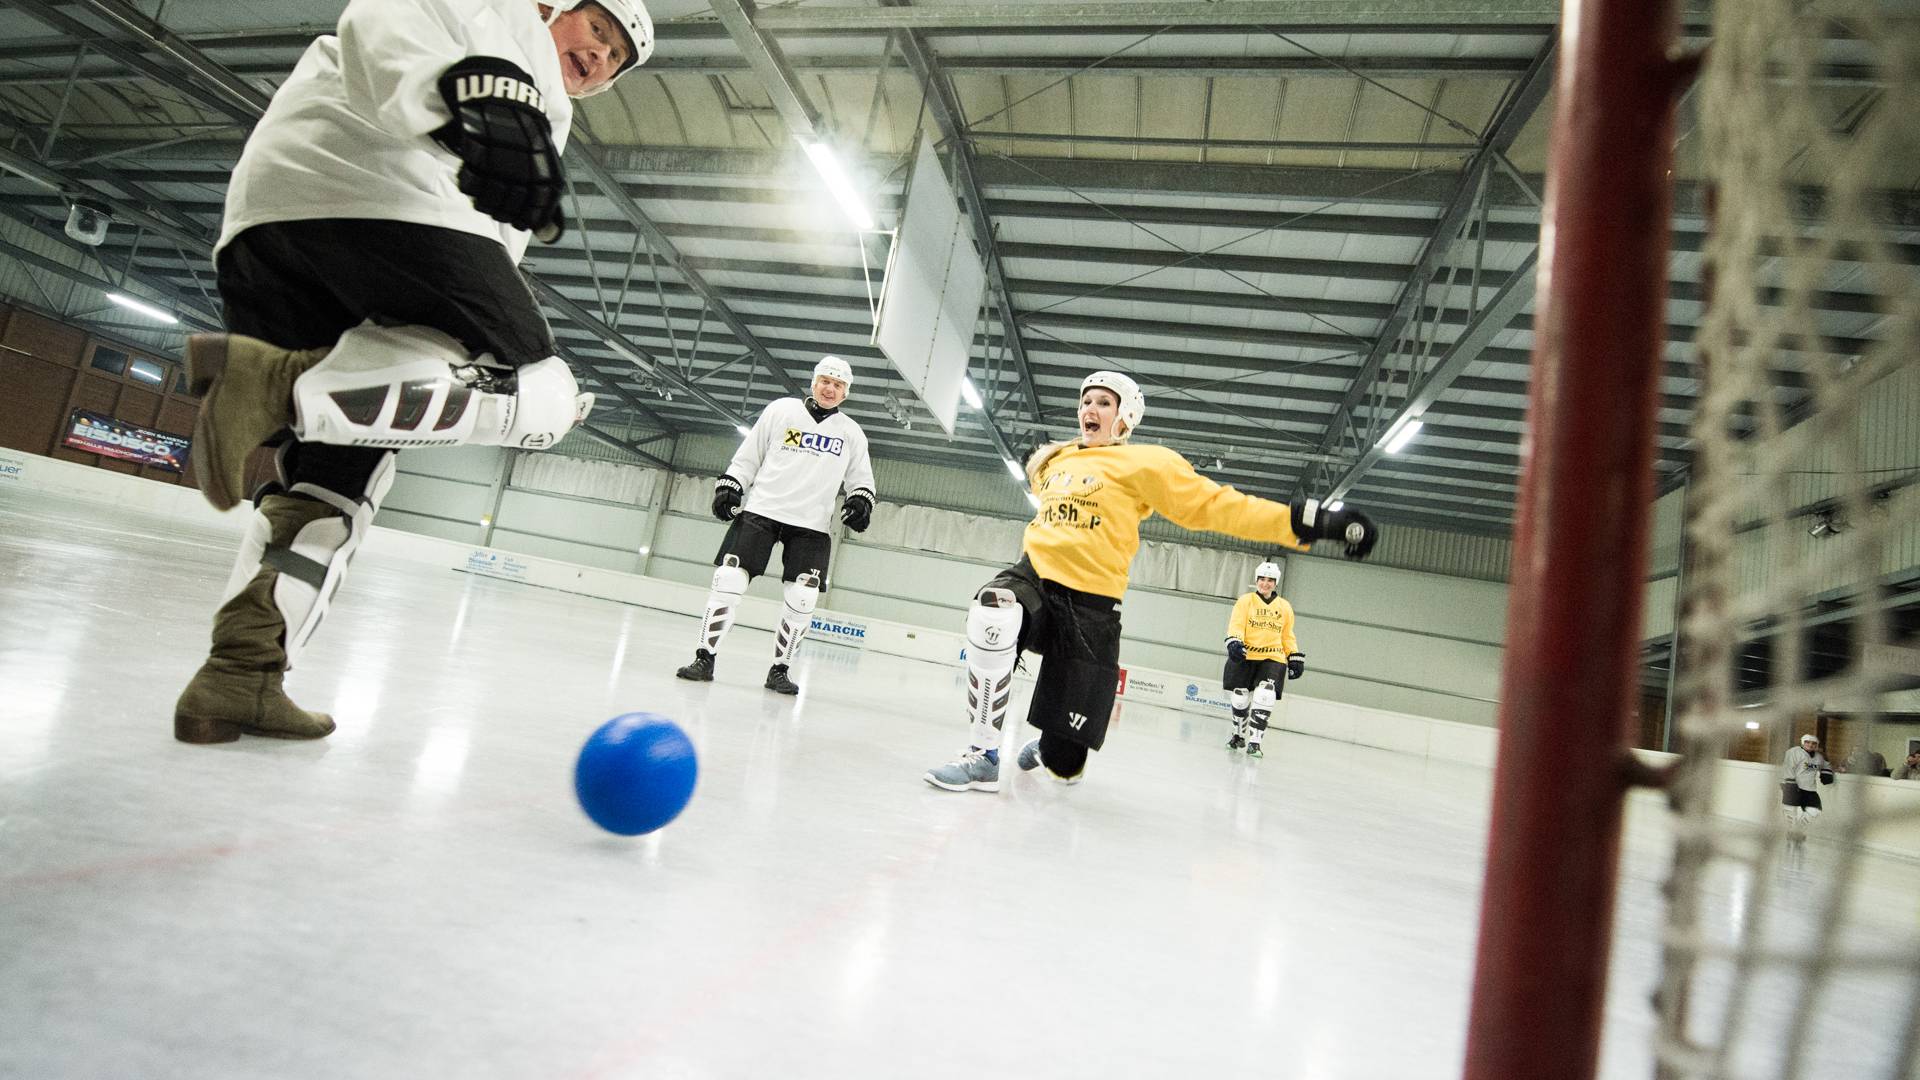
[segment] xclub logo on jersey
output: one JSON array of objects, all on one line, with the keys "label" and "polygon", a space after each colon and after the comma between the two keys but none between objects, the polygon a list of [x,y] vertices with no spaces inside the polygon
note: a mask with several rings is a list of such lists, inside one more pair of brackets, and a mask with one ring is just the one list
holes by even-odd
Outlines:
[{"label": "xclub logo on jersey", "polygon": [[794,428],[788,428],[786,433],[782,449],[790,448],[840,456],[843,452],[846,440],[841,437],[835,437],[813,432],[807,432]]}]

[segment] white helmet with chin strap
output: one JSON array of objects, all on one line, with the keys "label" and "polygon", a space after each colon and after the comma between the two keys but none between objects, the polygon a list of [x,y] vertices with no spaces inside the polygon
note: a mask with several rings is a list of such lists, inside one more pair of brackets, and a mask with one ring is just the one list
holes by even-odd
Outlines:
[{"label": "white helmet with chin strap", "polygon": [[1277,584],[1281,576],[1281,569],[1279,565],[1271,561],[1264,561],[1257,566],[1254,575],[1256,587],[1259,580],[1263,578],[1271,579]]},{"label": "white helmet with chin strap", "polygon": [[642,0],[542,0],[550,5],[550,13],[546,21],[550,25],[564,13],[588,3],[596,4],[607,12],[625,32],[630,46],[630,55],[612,77],[598,87],[579,96],[593,96],[610,88],[615,81],[627,72],[645,62],[653,53],[655,41],[653,24]]},{"label": "white helmet with chin strap", "polygon": [[1144,395],[1135,381],[1123,373],[1112,371],[1097,371],[1087,376],[1081,384],[1080,396],[1083,400],[1088,389],[1101,388],[1111,391],[1118,400],[1118,421],[1125,426],[1125,431],[1115,433],[1115,442],[1125,441],[1138,427],[1144,414],[1145,406]]}]

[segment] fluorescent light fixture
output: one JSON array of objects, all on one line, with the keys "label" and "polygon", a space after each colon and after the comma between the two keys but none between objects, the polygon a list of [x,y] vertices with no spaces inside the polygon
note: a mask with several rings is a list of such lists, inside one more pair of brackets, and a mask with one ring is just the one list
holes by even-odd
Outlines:
[{"label": "fluorescent light fixture", "polygon": [[1035,510],[1040,509],[1040,499],[1030,491],[1026,493],[1026,498]]},{"label": "fluorescent light fixture", "polygon": [[963,400],[971,409],[980,410],[983,406],[983,402],[976,388],[969,377],[963,377],[960,387],[960,392]]},{"label": "fluorescent light fixture", "polygon": [[1342,509],[1344,505],[1343,500],[1336,499],[1326,503],[1323,508],[1327,511],[1332,512],[1338,511]]},{"label": "fluorescent light fixture", "polygon": [[648,555],[651,547],[643,545],[638,550],[638,554],[643,555]]},{"label": "fluorescent light fixture", "polygon": [[1003,459],[1003,463],[1013,478],[1024,483],[1027,479],[1023,467],[1011,459]]},{"label": "fluorescent light fixture", "polygon": [[750,428],[743,424],[736,424],[735,427],[737,432],[743,436],[750,436],[752,432]]},{"label": "fluorescent light fixture", "polygon": [[806,153],[846,215],[856,228],[862,231],[873,231],[876,226],[872,215],[865,207],[849,176],[835,155],[831,147],[823,142],[805,143]]},{"label": "fluorescent light fixture", "polygon": [[1747,721],[1744,727],[1748,730],[1755,731],[1759,730],[1761,725],[1758,721]]},{"label": "fluorescent light fixture", "polygon": [[1423,421],[1416,419],[1409,419],[1404,422],[1401,427],[1386,440],[1382,447],[1386,454],[1397,454],[1402,451],[1419,432],[1423,426]]},{"label": "fluorescent light fixture", "polygon": [[106,296],[109,301],[135,312],[168,324],[177,324],[179,320],[175,315],[154,305],[114,292],[107,292]]}]

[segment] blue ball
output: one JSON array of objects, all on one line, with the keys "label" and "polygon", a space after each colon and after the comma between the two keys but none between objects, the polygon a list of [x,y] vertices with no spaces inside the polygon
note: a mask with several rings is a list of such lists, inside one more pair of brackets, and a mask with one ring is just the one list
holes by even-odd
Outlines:
[{"label": "blue ball", "polygon": [[575,790],[582,808],[595,823],[612,833],[631,836],[652,832],[671,822],[684,809],[695,787],[698,770],[695,748],[683,730],[674,722],[656,714],[637,712],[618,716],[599,727],[583,745],[575,769]]}]

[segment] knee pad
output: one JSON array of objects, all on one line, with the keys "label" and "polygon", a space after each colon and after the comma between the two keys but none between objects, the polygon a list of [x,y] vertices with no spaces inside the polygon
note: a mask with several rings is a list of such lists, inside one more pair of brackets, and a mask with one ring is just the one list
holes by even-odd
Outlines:
[{"label": "knee pad", "polygon": [[969,610],[967,630],[969,666],[985,674],[997,676],[1010,673],[1016,664],[1018,639],[1025,612],[1010,591],[997,588],[987,588],[982,590]]},{"label": "knee pad", "polygon": [[712,579],[711,587],[714,592],[736,598],[745,593],[750,580],[749,576],[733,556],[728,556],[722,564],[716,567]]},{"label": "knee pad", "polygon": [[1245,689],[1236,689],[1229,691],[1229,698],[1232,711],[1236,714],[1243,714],[1247,711],[1251,699],[1249,691]]},{"label": "knee pad", "polygon": [[1277,702],[1278,698],[1272,681],[1268,680],[1261,682],[1252,694],[1250,705],[1252,714],[1259,725],[1265,727],[1267,717]]},{"label": "knee pad", "polygon": [[394,479],[394,454],[384,454],[358,497],[349,497],[313,483],[296,483],[284,491],[261,496],[228,584],[227,599],[244,589],[263,568],[277,572],[271,595],[285,626],[284,648],[289,668],[320,624]]},{"label": "knee pad", "polygon": [[786,583],[783,592],[785,607],[782,620],[777,632],[775,654],[777,662],[788,662],[797,652],[798,646],[810,628],[811,616],[817,602],[820,578],[817,572],[808,571],[799,575],[794,581]]},{"label": "knee pad", "polygon": [[344,333],[324,358],[294,381],[295,436],[304,441],[343,445],[399,447],[467,444],[539,449],[550,447],[590,410],[594,395],[579,393],[577,382],[565,362],[554,356],[512,371],[483,368],[451,336],[424,326],[382,327],[367,322]]}]

